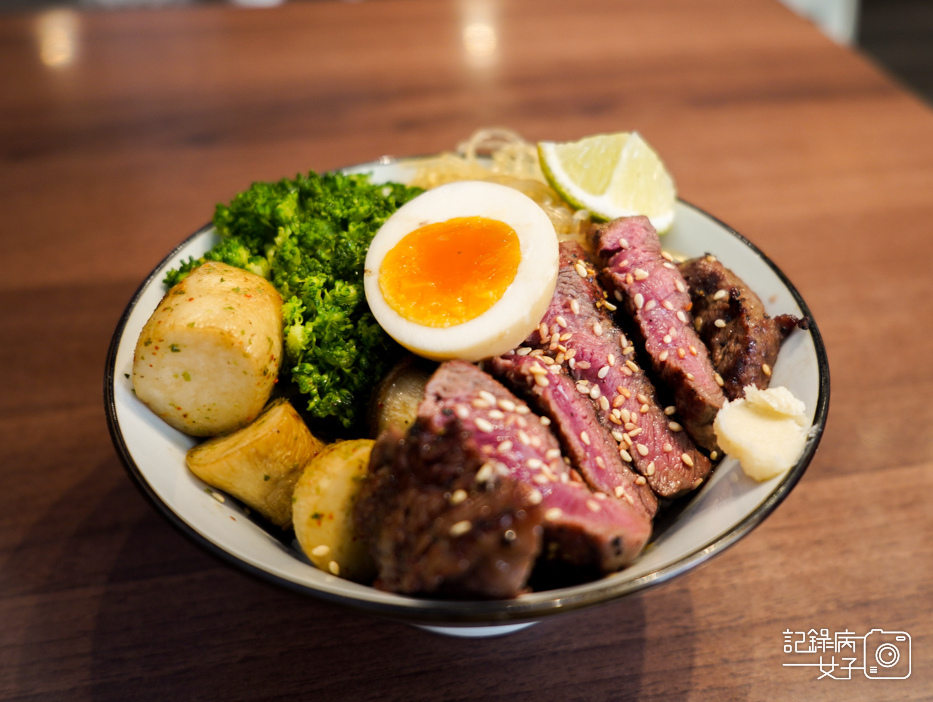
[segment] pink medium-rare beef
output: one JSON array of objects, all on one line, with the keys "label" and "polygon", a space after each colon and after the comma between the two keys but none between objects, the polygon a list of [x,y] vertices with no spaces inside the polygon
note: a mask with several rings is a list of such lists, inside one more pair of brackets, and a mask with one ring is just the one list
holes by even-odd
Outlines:
[{"label": "pink medium-rare beef", "polygon": [[698,449],[676,421],[667,415],[659,404],[654,386],[637,363],[634,348],[610,316],[616,307],[605,299],[605,293],[596,280],[594,267],[581,246],[571,242],[563,242],[560,247],[560,266],[555,294],[538,330],[532,333],[526,343],[553,357],[554,363],[564,366],[575,381],[577,392],[590,398],[599,419],[619,443],[620,456],[646,478],[648,484],[659,497],[674,497],[697,487],[711,470],[709,459]]},{"label": "pink medium-rare beef", "polygon": [[[531,554],[539,551],[556,561],[610,573],[632,561],[641,551],[651,534],[651,521],[644,510],[591,491],[564,461],[557,439],[525,403],[474,365],[460,361],[442,363],[427,385],[417,420],[405,437],[384,435],[378,438],[355,517],[362,536],[369,541],[379,570],[378,587],[405,592],[430,592],[489,597],[511,597],[529,572]],[[493,588],[476,574],[494,575],[500,561],[507,573],[493,580]],[[471,534],[494,534],[473,547]],[[508,521],[521,520],[522,531],[506,529]]]},{"label": "pink medium-rare beef", "polygon": [[454,421],[487,460],[485,472],[507,475],[532,489],[532,499],[544,509],[544,550],[550,557],[580,566],[593,566],[604,572],[612,572],[629,563],[641,552],[651,533],[651,521],[645,511],[623,500],[607,499],[594,494],[564,459],[559,444],[551,431],[527,405],[494,379],[472,364],[460,361],[450,361],[442,365],[426,386],[425,399],[419,409],[419,419],[436,431],[444,431]]},{"label": "pink medium-rare beef", "polygon": [[691,309],[692,305],[685,280],[673,262],[663,255],[657,234],[647,217],[624,217],[593,228],[593,239],[604,267],[600,277],[612,291],[614,299],[624,303],[659,378],[672,390],[676,406],[686,430],[697,443],[708,450],[715,450],[717,441],[711,424],[726,398],[717,380],[706,349],[693,328]]},{"label": "pink medium-rare beef", "polygon": [[721,380],[725,396],[731,400],[744,396],[744,387],[751,384],[761,389],[767,388],[770,382],[771,372],[785,337],[797,326],[806,327],[806,322],[790,315],[783,315],[772,318],[767,314],[759,297],[736,275],[713,256],[707,255],[683,262],[678,267],[688,286],[695,329],[709,351],[712,365]]},{"label": "pink medium-rare beef", "polygon": [[550,427],[559,440],[572,465],[577,469],[592,489],[628,502],[645,510],[649,517],[653,517],[657,510],[657,500],[643,476],[636,475],[628,465],[622,461],[617,442],[599,421],[591,400],[577,391],[575,382],[562,367],[552,362],[550,366],[537,356],[509,353],[489,360],[488,367],[491,373],[519,396],[527,400],[537,412],[550,420]]},{"label": "pink medium-rare beef", "polygon": [[370,473],[356,502],[354,516],[359,534],[367,541],[378,567],[377,588],[407,594],[498,599],[520,595],[540,552],[543,511],[532,499],[530,487],[496,473],[478,485],[476,478],[487,462],[456,430],[439,434],[417,421],[405,436],[393,428],[383,433],[376,441],[370,459]]}]

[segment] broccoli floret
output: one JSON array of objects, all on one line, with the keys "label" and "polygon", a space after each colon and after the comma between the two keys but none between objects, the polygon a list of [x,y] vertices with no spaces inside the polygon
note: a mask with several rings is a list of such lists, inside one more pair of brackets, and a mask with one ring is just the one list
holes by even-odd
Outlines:
[{"label": "broccoli floret", "polygon": [[392,213],[423,190],[395,183],[374,185],[366,175],[322,174],[311,173],[272,183],[256,183],[225,205],[217,205],[212,223],[222,240],[200,259],[191,258],[166,275],[166,285],[173,285],[206,260],[221,261],[256,273],[270,280],[284,298],[283,318],[287,375],[308,398],[307,412],[320,419],[333,418],[349,429],[359,420],[372,390],[400,349],[384,332],[370,313],[363,291],[363,263],[373,235]]}]

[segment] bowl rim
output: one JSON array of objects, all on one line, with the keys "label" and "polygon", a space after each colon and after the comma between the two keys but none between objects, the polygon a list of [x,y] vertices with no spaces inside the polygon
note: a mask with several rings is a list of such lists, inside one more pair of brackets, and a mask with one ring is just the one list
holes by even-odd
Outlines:
[{"label": "bowl rim", "polygon": [[[219,560],[262,581],[356,611],[414,623],[476,625],[493,625],[534,620],[608,602],[657,586],[697,567],[723,552],[762,523],[788,495],[807,469],[818,447],[827,421],[830,395],[830,381],[828,357],[822,336],[808,306],[795,286],[768,256],[752,242],[721,220],[698,207],[678,198],[678,203],[713,221],[747,247],[774,272],[810,323],[809,330],[816,354],[819,385],[813,423],[802,455],[763,502],[739,522],[703,546],[663,567],[634,579],[614,581],[611,577],[602,580],[603,586],[579,592],[575,586],[553,591],[563,593],[545,601],[525,602],[521,598],[509,600],[448,600],[407,597],[401,602],[372,601],[326,591],[282,577],[251,564],[201,535],[159,497],[133,458],[120,427],[116,403],[116,358],[126,325],[140,298],[171,259],[178,255],[191,241],[211,230],[213,225],[208,223],[183,240],[156,265],[137,288],[125,308],[112,336],[105,362],[103,396],[108,427],[115,448],[131,480],[150,503],[172,526]],[[355,171],[369,166],[384,165],[388,162],[384,159],[351,167]]]}]

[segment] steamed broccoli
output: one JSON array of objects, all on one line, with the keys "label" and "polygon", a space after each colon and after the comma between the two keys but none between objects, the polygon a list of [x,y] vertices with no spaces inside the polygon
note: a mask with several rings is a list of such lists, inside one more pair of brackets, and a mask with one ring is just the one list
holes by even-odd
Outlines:
[{"label": "steamed broccoli", "polygon": [[221,261],[256,273],[269,279],[286,300],[283,307],[286,368],[299,390],[308,396],[308,411],[313,417],[337,419],[345,428],[353,425],[365,409],[368,396],[398,349],[373,318],[364,297],[362,274],[367,249],[378,228],[395,210],[422,190],[398,184],[373,185],[365,175],[310,174],[273,183],[257,183],[235,197],[229,205],[218,205],[212,222],[222,240],[200,259],[191,259],[166,275],[165,284],[172,285],[185,277],[189,271],[205,260]]}]

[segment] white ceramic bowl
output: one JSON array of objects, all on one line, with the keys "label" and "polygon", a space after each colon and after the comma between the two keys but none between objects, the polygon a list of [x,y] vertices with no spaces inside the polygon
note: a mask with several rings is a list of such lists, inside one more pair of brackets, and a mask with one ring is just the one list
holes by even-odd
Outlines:
[{"label": "white ceramic bowl", "polygon": [[[545,617],[607,602],[657,585],[686,572],[732,545],[764,520],[796,485],[816,451],[827,417],[829,401],[829,368],[825,349],[815,322],[808,331],[795,331],[785,343],[773,371],[772,384],[786,386],[805,403],[813,426],[803,454],[790,472],[760,484],[746,477],[735,459],[725,458],[702,488],[690,497],[673,517],[659,519],[652,540],[640,558],[625,570],[585,584],[528,594],[506,601],[455,601],[405,597],[347,581],[314,568],[302,555],[291,535],[273,531],[249,517],[233,498],[219,503],[185,467],[185,454],[196,440],[173,429],[148,410],[132,393],[131,371],[134,348],[139,332],[165,292],[162,282],[165,272],[191,256],[199,256],[218,240],[209,225],[187,238],[152,271],[130,301],[115,331],[106,363],[105,404],[113,441],[133,481],[168,520],[205,549],[238,568],[263,579],[356,610],[405,621],[443,633],[471,636],[506,633]],[[788,313],[813,319],[803,299],[783,273],[755,246],[726,225],[687,203],[678,202],[675,223],[662,242],[666,250],[689,256],[712,253],[747,282],[772,314]],[[404,161],[385,160],[344,170],[372,173],[374,181],[404,180],[411,175]]]}]

